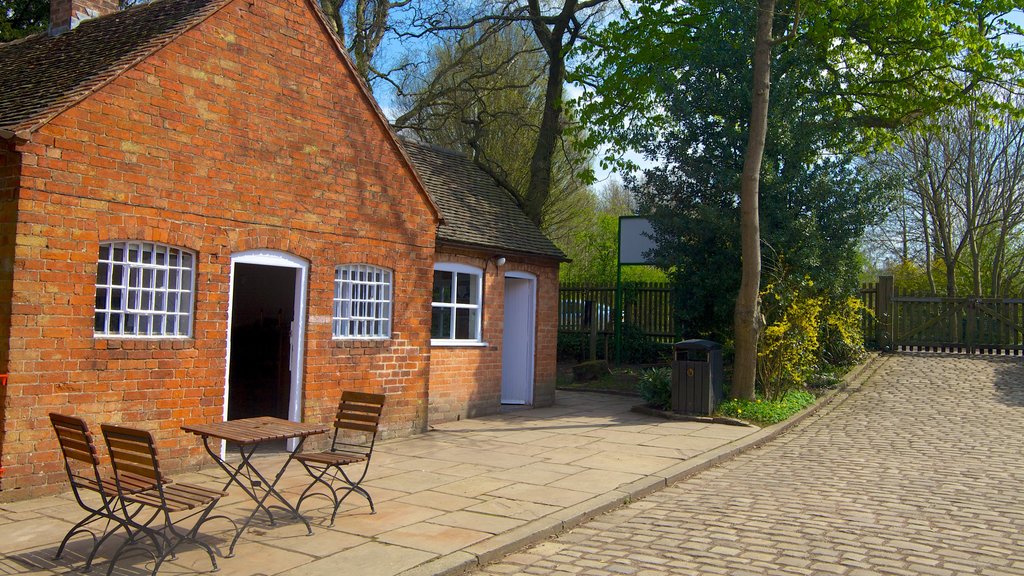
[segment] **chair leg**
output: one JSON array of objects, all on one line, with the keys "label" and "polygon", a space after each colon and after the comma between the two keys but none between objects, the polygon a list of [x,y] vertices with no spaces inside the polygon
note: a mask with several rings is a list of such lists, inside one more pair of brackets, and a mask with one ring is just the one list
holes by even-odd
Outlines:
[{"label": "chair leg", "polygon": [[[336,498],[332,484],[323,478],[329,472],[329,468],[319,469],[308,465],[304,462],[300,462],[306,470],[313,480],[302,492],[296,503],[295,510],[299,511],[303,501],[309,497],[322,496],[330,499],[332,504],[336,503]],[[318,483],[323,485],[328,493],[310,492],[316,487]],[[331,524],[333,527],[333,519]]]},{"label": "chair leg", "polygon": [[88,515],[72,527],[67,533],[63,539],[55,555],[54,559],[60,559],[65,548],[70,539],[76,535],[83,532],[88,533],[92,536],[95,547],[96,537],[92,532],[84,527],[101,516],[95,511],[91,511],[89,515]]},{"label": "chair leg", "polygon": [[375,514],[375,508],[371,495],[361,486],[361,482],[365,479],[368,469],[369,463],[368,460],[358,480],[353,481],[346,473],[343,468],[339,468],[343,481],[350,487],[349,492],[350,493],[354,491],[366,498],[371,509],[371,514]]},{"label": "chair leg", "polygon": [[175,559],[175,550],[183,543],[190,542],[204,549],[210,558],[213,572],[220,570],[212,547],[198,538],[200,527],[207,521],[214,518],[228,518],[224,516],[209,516],[218,501],[214,500],[206,507],[196,520],[191,529],[183,533],[176,529],[169,513],[165,512],[165,525],[164,529],[174,536],[173,541],[167,536],[168,548],[157,557],[151,576],[156,576],[162,563],[169,557]]}]

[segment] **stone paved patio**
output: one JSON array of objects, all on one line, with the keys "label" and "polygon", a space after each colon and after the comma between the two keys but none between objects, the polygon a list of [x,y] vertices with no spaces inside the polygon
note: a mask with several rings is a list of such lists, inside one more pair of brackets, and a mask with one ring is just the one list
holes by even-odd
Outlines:
[{"label": "stone paved patio", "polygon": [[[435,574],[483,563],[667,485],[702,462],[710,462],[761,433],[753,427],[666,420],[629,412],[639,399],[588,393],[559,391],[557,405],[441,425],[421,436],[378,443],[367,484],[376,501],[378,514],[370,515],[365,502],[353,496],[341,510],[334,527],[327,527],[330,509],[319,498],[307,502],[303,509],[313,524],[315,535],[307,537],[303,524],[285,517],[272,527],[261,514],[239,542],[235,557],[218,559],[221,575],[306,575],[347,573],[356,575]],[[81,566],[91,543],[87,537],[75,539],[60,561],[52,558],[65,531],[82,516],[69,493],[62,496],[0,504],[0,574],[66,574]],[[209,571],[209,559],[199,550],[187,549],[161,567],[160,574],[182,574]],[[239,519],[252,510],[252,503],[235,487],[216,509]],[[204,530],[207,540],[223,555],[232,536],[230,524],[213,520]],[[152,569],[152,560],[138,553],[117,564],[116,574],[143,574]],[[199,473],[179,475],[179,479],[217,487],[223,482],[221,471],[212,468]],[[305,482],[299,466],[292,466],[279,487],[294,498]],[[110,553],[117,544],[107,542],[92,570],[104,574]],[[262,457],[261,468],[272,470],[280,465],[280,455]]]}]

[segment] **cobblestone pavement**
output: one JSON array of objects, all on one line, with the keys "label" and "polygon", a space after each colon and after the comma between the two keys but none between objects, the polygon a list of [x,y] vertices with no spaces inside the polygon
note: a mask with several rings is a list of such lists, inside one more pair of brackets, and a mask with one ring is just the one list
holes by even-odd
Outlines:
[{"label": "cobblestone pavement", "polygon": [[871,378],[844,400],[771,443],[706,472],[580,526],[570,532],[483,568],[479,574],[621,575],[690,574],[786,574],[895,575],[1024,574],[1024,360],[1018,358],[923,355],[888,356]]}]

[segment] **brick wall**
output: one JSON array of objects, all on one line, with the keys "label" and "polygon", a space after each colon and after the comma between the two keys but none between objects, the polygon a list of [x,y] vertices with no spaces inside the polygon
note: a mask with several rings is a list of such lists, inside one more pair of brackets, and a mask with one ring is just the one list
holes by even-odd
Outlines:
[{"label": "brick wall", "polygon": [[[20,169],[20,156],[15,152],[13,143],[0,141],[0,373],[6,373],[9,359],[10,313],[12,290],[12,282],[15,223],[17,212],[17,193]],[[0,423],[5,421],[8,387],[0,385]],[[0,426],[0,470],[3,465],[5,430]]]},{"label": "brick wall", "polygon": [[500,406],[504,310],[504,280],[506,272],[517,271],[531,273],[537,277],[537,307],[534,406],[547,406],[554,402],[557,342],[558,264],[546,260],[508,257],[505,266],[498,268],[486,259],[494,253],[462,250],[439,246],[436,261],[464,264],[485,270],[483,339],[487,346],[433,346],[429,389],[430,405],[429,422],[436,423],[496,413]]},{"label": "brick wall", "polygon": [[[434,214],[382,123],[336,52],[307,4],[300,0],[237,0],[84,101],[54,119],[19,147],[22,163],[10,320],[9,369],[12,375],[5,404],[2,499],[18,498],[55,491],[65,479],[47,413],[57,411],[79,414],[96,427],[101,422],[141,425],[153,430],[170,469],[207,463],[198,439],[180,432],[180,425],[220,419],[223,409],[231,254],[256,248],[279,250],[305,259],[310,265],[307,318],[303,418],[329,422],[342,389],[387,392],[384,436],[421,431],[426,427],[429,362],[429,305],[435,231]],[[98,242],[117,239],[156,241],[193,250],[198,254],[193,338],[182,340],[97,339],[92,336]],[[383,341],[333,342],[330,322],[335,264],[369,263],[394,269],[393,338]]]}]

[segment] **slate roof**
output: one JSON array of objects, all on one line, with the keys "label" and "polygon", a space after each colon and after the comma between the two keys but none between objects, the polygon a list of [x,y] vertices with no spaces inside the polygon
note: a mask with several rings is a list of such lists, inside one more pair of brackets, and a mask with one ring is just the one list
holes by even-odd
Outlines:
[{"label": "slate roof", "polygon": [[118,76],[121,72],[148,56],[226,4],[228,0],[157,0],[119,12],[82,22],[77,27],[53,38],[45,32],[0,45],[0,129],[16,133],[32,131]]},{"label": "slate roof", "polygon": [[438,228],[438,242],[495,250],[495,255],[514,253],[541,256],[567,262],[567,256],[549,240],[527,217],[516,201],[487,174],[463,154],[403,139],[405,148],[427,189],[440,209],[444,221]]}]

